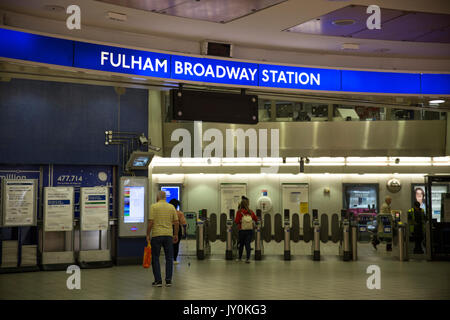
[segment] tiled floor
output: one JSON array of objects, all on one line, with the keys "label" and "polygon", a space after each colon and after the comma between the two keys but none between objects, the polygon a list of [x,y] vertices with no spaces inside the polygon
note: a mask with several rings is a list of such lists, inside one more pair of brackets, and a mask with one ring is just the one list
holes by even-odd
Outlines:
[{"label": "tiled floor", "polygon": [[[70,290],[65,286],[69,275],[64,271],[19,273],[0,275],[0,299],[129,299],[133,300],[146,299],[192,299],[197,300],[218,299],[222,300],[233,299],[245,300],[250,299],[397,299],[450,299],[450,262],[428,262],[417,257],[405,262],[400,262],[382,248],[375,252],[369,244],[360,244],[358,248],[358,261],[350,262],[342,262],[337,255],[337,245],[330,243],[321,246],[323,260],[319,262],[312,261],[306,254],[310,253],[310,244],[293,244],[293,261],[283,261],[282,256],[274,253],[282,251],[282,243],[271,243],[265,247],[266,256],[263,261],[253,261],[249,264],[232,261],[225,261],[221,242],[212,243],[212,256],[203,261],[198,261],[195,256],[185,255],[181,257],[181,263],[175,266],[173,282],[173,287],[152,288],[151,284],[153,280],[151,269],[144,269],[140,266],[124,266],[101,269],[81,269],[81,290]],[[381,290],[369,290],[365,284],[370,275],[365,272],[369,265],[378,265],[381,270]],[[195,244],[190,242],[183,245],[184,253],[194,253]]]}]

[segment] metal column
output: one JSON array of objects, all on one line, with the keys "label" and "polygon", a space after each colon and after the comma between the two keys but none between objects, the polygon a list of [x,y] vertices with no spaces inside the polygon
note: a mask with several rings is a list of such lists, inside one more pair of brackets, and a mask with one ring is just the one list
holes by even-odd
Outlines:
[{"label": "metal column", "polygon": [[313,240],[312,244],[313,256],[313,260],[316,261],[320,261],[320,226],[318,214],[318,210],[313,208],[312,212],[313,218]]},{"label": "metal column", "polygon": [[226,246],[226,260],[231,260],[233,259],[232,234],[233,221],[234,219],[235,211],[234,209],[230,209],[229,215],[229,219],[227,219],[226,225],[227,229]]},{"label": "metal column", "polygon": [[261,223],[262,219],[261,210],[259,209],[256,210],[256,216],[257,214],[258,221],[256,224],[255,246],[255,260],[260,260],[262,259],[261,244]]},{"label": "metal column", "polygon": [[289,209],[285,209],[284,212],[284,260],[291,260],[290,241],[290,228],[289,213]]}]

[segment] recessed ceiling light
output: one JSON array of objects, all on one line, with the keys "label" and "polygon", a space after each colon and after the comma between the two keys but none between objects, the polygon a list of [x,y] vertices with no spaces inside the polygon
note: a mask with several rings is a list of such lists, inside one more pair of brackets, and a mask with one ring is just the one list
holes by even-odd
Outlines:
[{"label": "recessed ceiling light", "polygon": [[118,21],[122,21],[122,22],[127,20],[127,15],[125,14],[113,12],[108,12],[107,15],[108,18],[112,20]]},{"label": "recessed ceiling light", "polygon": [[63,6],[55,5],[44,5],[44,9],[48,11],[57,12],[65,12],[65,8]]},{"label": "recessed ceiling light", "polygon": [[429,103],[432,104],[438,104],[446,102],[444,101],[446,100],[437,99],[435,100],[430,100]]},{"label": "recessed ceiling light", "polygon": [[359,50],[359,44],[351,43],[345,43],[341,45],[341,49],[344,50]]},{"label": "recessed ceiling light", "polygon": [[382,48],[374,50],[376,52],[384,53],[390,51],[390,49],[386,48]]},{"label": "recessed ceiling light", "polygon": [[354,24],[356,21],[352,19],[337,19],[339,20],[334,20],[332,23],[332,24],[340,26],[345,26]]}]

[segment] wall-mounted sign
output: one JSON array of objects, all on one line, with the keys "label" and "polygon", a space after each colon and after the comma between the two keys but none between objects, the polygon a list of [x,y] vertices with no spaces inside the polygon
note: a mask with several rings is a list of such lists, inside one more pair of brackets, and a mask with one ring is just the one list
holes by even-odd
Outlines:
[{"label": "wall-mounted sign", "polygon": [[0,28],[0,57],[101,71],[159,78],[159,79],[187,81],[206,83],[235,85],[243,87],[256,87],[283,88],[340,92],[353,92],[399,94],[450,94],[450,74],[430,74],[394,72],[347,70],[262,64],[231,59],[217,59],[131,49],[56,38]]},{"label": "wall-mounted sign", "polygon": [[74,187],[44,187],[44,232],[55,231],[73,231],[74,207]]},{"label": "wall-mounted sign", "polygon": [[396,179],[397,178],[393,178],[389,180],[388,179],[386,186],[387,190],[392,193],[396,193],[400,191],[401,189],[401,184],[400,180]]},{"label": "wall-mounted sign", "polygon": [[108,220],[108,212],[109,206],[108,202],[109,198],[109,192],[108,187],[85,187],[81,188],[80,199],[80,212],[81,230],[84,231],[107,230],[109,221]]}]

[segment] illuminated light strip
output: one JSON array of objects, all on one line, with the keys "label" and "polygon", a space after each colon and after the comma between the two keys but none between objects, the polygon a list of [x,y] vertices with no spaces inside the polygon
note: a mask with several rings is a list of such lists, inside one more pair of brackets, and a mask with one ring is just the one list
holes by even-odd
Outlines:
[{"label": "illuminated light strip", "polygon": [[[198,167],[203,166],[208,167],[231,166],[275,166],[286,167],[299,166],[299,158],[287,158],[284,164],[282,158],[172,158],[154,157],[151,163],[151,167]],[[381,166],[392,167],[419,166],[450,166],[450,157],[437,157],[433,158],[427,157],[392,157],[386,158],[382,157],[376,158],[362,158],[351,157],[347,158],[336,158],[336,162],[331,158],[309,158],[310,162],[304,166],[314,167],[335,166],[374,166],[383,167]],[[397,158],[401,161],[397,164],[394,162]]]}]

